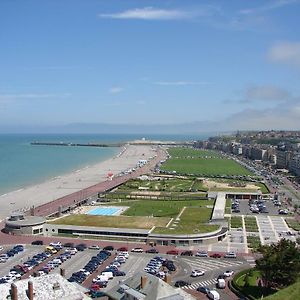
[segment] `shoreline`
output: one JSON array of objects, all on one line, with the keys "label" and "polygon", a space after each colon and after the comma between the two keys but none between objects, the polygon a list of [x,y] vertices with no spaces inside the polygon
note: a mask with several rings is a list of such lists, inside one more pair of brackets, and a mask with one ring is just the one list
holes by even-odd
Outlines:
[{"label": "shoreline", "polygon": [[123,171],[136,166],[137,162],[141,159],[149,159],[150,157],[155,155],[155,151],[150,146],[124,145],[119,153],[110,158],[95,164],[58,176],[52,178],[41,183],[25,187],[0,196],[0,221],[14,212],[27,210],[32,206],[38,206],[52,201],[75,192],[81,191],[88,187],[105,181],[108,179],[107,174],[111,172],[116,175]]},{"label": "shoreline", "polygon": [[122,148],[126,147],[124,146],[116,148],[120,150],[116,152],[111,155],[103,157],[101,160],[96,160],[93,162],[89,161],[85,163],[83,161],[82,165],[76,166],[69,168],[66,170],[56,174],[41,175],[42,179],[40,180],[35,179],[30,183],[26,184],[26,182],[24,185],[20,184],[19,186],[14,187],[13,186],[11,190],[3,192],[3,194],[0,194],[0,201],[1,203],[1,198],[2,196],[6,196],[13,193],[19,192],[25,189],[36,186],[37,185],[43,184],[46,182],[60,178],[63,176],[66,176],[75,172],[80,172],[80,171],[93,166],[100,163],[118,156],[122,152]]}]

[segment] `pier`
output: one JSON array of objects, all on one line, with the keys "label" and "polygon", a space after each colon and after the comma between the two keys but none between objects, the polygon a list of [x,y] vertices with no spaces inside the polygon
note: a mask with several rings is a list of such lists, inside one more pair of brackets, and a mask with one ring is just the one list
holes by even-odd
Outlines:
[{"label": "pier", "polygon": [[125,144],[121,143],[81,143],[62,142],[41,142],[35,141],[30,143],[32,145],[51,146],[65,146],[84,147],[121,147]]}]

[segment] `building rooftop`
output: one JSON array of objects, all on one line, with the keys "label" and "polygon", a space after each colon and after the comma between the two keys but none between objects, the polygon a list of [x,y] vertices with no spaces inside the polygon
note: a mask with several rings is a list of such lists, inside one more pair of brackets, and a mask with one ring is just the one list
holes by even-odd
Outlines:
[{"label": "building rooftop", "polygon": [[[18,300],[27,300],[29,299],[27,295],[28,287],[28,282],[31,281],[33,285],[34,300],[55,300],[59,299],[64,300],[87,300],[92,298],[85,295],[83,291],[76,286],[66,280],[65,278],[58,274],[50,274],[48,275],[21,280],[14,283],[17,287]],[[0,284],[0,299],[11,299],[9,297],[11,289],[11,284]]]},{"label": "building rooftop", "polygon": [[[138,299],[149,300],[195,300],[195,298],[181,289],[179,288],[175,288],[170,285],[157,277],[150,274],[140,272],[116,285],[116,286],[105,292],[111,299],[118,300],[124,299],[124,295],[129,295],[137,297]],[[144,281],[143,287],[142,285],[142,281]]]}]

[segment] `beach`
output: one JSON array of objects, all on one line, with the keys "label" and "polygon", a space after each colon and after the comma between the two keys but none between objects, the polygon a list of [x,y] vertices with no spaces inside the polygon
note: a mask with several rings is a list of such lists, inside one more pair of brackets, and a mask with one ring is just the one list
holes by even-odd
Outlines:
[{"label": "beach", "polygon": [[121,172],[135,167],[139,160],[144,160],[154,156],[156,153],[152,146],[144,145],[126,145],[118,155],[110,159],[76,171],[56,177],[39,184],[14,191],[0,196],[0,220],[2,220],[13,212],[27,210],[33,205],[36,207],[62,197],[81,190],[101,182],[108,180],[108,172],[116,175]]}]

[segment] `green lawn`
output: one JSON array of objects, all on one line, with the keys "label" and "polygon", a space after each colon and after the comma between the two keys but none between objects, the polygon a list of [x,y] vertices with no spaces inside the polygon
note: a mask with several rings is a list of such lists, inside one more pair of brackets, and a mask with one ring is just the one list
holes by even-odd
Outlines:
[{"label": "green lawn", "polygon": [[247,236],[247,241],[248,247],[252,248],[254,250],[258,249],[261,244],[260,239],[258,236]]},{"label": "green lawn", "polygon": [[174,201],[152,200],[140,200],[136,201],[122,201],[113,205],[126,206],[131,207],[125,211],[122,215],[133,216],[143,216],[166,217],[176,217],[179,213],[183,207],[203,207],[207,205],[214,206],[214,201],[208,200],[188,200],[184,201],[178,200]]},{"label": "green lawn", "polygon": [[113,216],[96,216],[84,214],[80,214],[76,215],[72,215],[58,219],[54,221],[48,223],[55,224],[69,225],[80,226],[104,227],[123,228],[149,229],[150,229],[154,226],[166,226],[170,219],[168,218],[143,217]]},{"label": "green lawn", "polygon": [[249,299],[261,299],[262,296],[266,296],[271,294],[275,292],[274,290],[267,288],[258,286],[258,280],[260,277],[260,273],[254,269],[249,269],[251,270],[245,270],[238,273],[234,276],[232,283],[235,288],[241,291],[244,295],[249,297]]},{"label": "green lawn", "polygon": [[300,231],[300,224],[297,220],[288,218],[285,219],[285,220],[289,227],[297,231]]},{"label": "green lawn", "polygon": [[236,162],[230,159],[224,158],[176,158],[172,157],[165,162],[161,167],[161,170],[168,171],[175,171],[179,174],[191,174],[207,176],[226,175],[251,175],[253,174]]},{"label": "green lawn", "polygon": [[231,228],[241,228],[243,227],[242,222],[242,217],[236,216],[232,217],[231,218]]},{"label": "green lawn", "polygon": [[299,281],[291,285],[286,288],[279,291],[263,299],[268,300],[293,300],[300,299],[300,279]]},{"label": "green lawn", "polygon": [[222,155],[215,151],[205,150],[195,149],[191,148],[173,147],[175,148],[170,148],[169,147],[168,152],[174,159],[175,157],[180,158],[185,158],[189,157],[200,158],[213,157],[218,158]]},{"label": "green lawn", "polygon": [[246,217],[244,218],[245,224],[245,225],[247,232],[256,232],[260,231],[258,229],[257,222],[255,217]]},{"label": "green lawn", "polygon": [[180,218],[180,220],[177,224],[175,219],[168,228],[162,228],[157,227],[154,231],[154,233],[177,234],[187,234],[204,233],[214,231],[218,229],[220,225],[211,225],[206,223],[211,219],[212,209],[203,207],[199,208],[200,207],[191,207],[185,209]]}]

